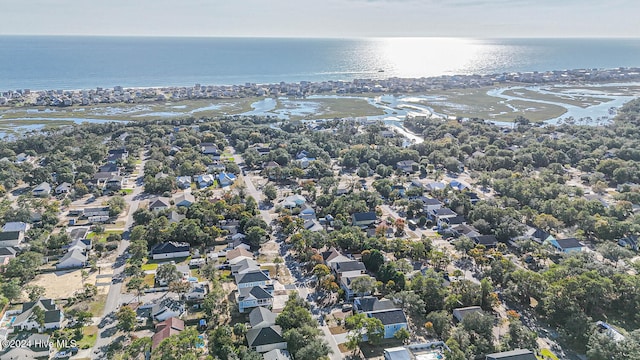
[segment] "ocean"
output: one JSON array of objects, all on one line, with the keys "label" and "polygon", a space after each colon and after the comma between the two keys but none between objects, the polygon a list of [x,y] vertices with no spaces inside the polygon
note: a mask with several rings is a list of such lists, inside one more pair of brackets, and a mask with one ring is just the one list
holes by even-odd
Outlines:
[{"label": "ocean", "polygon": [[36,36],[0,36],[0,91],[20,89],[83,89],[114,86],[137,87],[210,85],[337,80],[352,80],[358,78],[420,77],[461,74],[475,74],[593,68],[640,67],[640,39],[496,39],[428,38],[332,39],[264,38],[203,38]]}]

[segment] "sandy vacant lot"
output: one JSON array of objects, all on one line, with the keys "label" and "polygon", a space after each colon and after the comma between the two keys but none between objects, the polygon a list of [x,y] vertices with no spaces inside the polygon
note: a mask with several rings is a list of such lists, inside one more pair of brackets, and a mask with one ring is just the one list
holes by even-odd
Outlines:
[{"label": "sandy vacant lot", "polygon": [[[45,297],[56,299],[67,298],[73,296],[76,291],[80,291],[83,287],[81,275],[81,270],[70,270],[66,271],[60,271],[52,273],[48,273],[39,275],[28,284],[31,285],[37,285],[45,288]],[[105,277],[96,281],[98,273],[94,272],[89,275],[85,282],[91,284],[110,282],[110,278]],[[98,294],[107,294],[110,286],[98,286]],[[108,275],[103,269],[100,275]],[[24,297],[28,297],[25,292]]]}]

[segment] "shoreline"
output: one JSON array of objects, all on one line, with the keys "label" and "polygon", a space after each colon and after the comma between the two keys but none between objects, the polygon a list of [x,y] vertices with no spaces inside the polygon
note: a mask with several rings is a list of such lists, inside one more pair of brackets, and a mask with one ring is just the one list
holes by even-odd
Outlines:
[{"label": "shoreline", "polygon": [[522,72],[480,75],[446,75],[416,78],[358,79],[350,81],[329,80],[320,82],[303,81],[291,83],[284,82],[263,84],[251,83],[227,85],[161,86],[139,87],[123,87],[63,90],[35,90],[25,89],[0,91],[0,110],[5,110],[32,107],[83,107],[100,104],[138,104],[201,99],[234,99],[252,97],[273,97],[286,96],[298,98],[305,98],[312,95],[410,94],[436,90],[451,90],[506,85],[573,85],[623,83],[640,82],[640,67],[630,68],[553,70],[542,72]]}]

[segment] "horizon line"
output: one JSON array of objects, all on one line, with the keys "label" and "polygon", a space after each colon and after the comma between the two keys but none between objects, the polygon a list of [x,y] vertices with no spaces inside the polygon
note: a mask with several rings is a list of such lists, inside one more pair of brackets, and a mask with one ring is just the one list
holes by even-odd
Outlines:
[{"label": "horizon line", "polygon": [[0,37],[78,37],[129,38],[204,38],[237,39],[314,39],[359,40],[398,39],[471,39],[480,40],[503,39],[598,39],[627,40],[640,39],[640,36],[502,36],[488,36],[484,37],[472,36],[441,36],[436,35],[396,36],[305,36],[255,35],[175,35],[127,34],[39,34],[17,33],[0,34]]}]

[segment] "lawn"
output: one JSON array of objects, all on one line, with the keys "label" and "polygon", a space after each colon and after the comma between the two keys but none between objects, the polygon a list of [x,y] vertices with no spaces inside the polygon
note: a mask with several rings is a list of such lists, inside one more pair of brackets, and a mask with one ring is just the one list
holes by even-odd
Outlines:
[{"label": "lawn", "polygon": [[83,328],[83,338],[77,343],[77,347],[81,349],[85,349],[92,348],[95,344],[97,340],[98,328],[97,326],[87,326]]},{"label": "lawn", "polygon": [[89,304],[89,310],[87,311],[91,312],[94,317],[98,317],[102,316],[106,303],[106,301],[107,295],[97,295],[94,301]]},{"label": "lawn", "polygon": [[150,271],[155,270],[158,268],[158,264],[156,263],[147,263],[141,266],[141,270],[146,271]]},{"label": "lawn", "polygon": [[544,348],[542,349],[541,350],[541,357],[538,357],[538,359],[543,360],[559,360],[559,358],[548,349]]},{"label": "lawn", "polygon": [[108,230],[101,233],[99,234],[94,232],[90,232],[86,237],[87,239],[91,239],[93,243],[106,243],[107,241],[107,237],[111,234],[116,234],[121,235],[123,232],[120,230]]},{"label": "lawn", "polygon": [[148,285],[151,289],[152,288],[155,286],[155,275],[153,274],[146,274],[144,277],[144,284]]},{"label": "lawn", "polygon": [[271,265],[267,265],[265,266],[260,266],[260,269],[263,270],[267,270],[269,271],[269,275],[272,279],[273,278],[276,276],[276,271],[275,266]]}]

